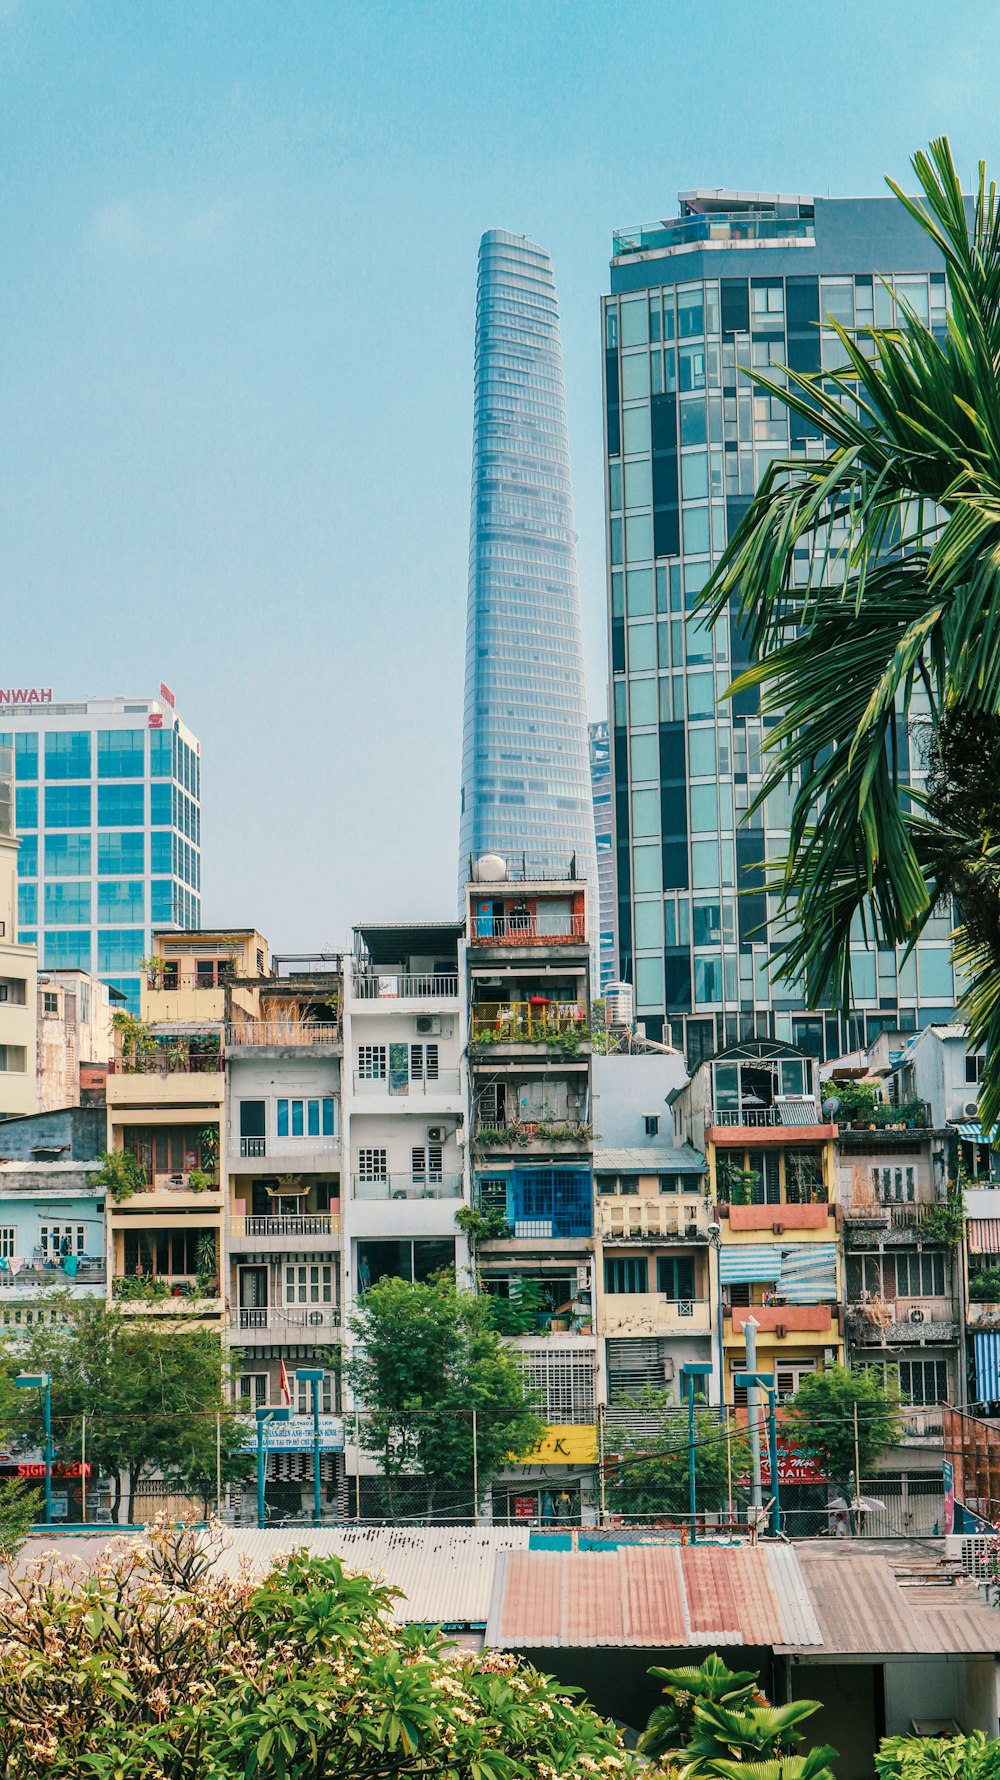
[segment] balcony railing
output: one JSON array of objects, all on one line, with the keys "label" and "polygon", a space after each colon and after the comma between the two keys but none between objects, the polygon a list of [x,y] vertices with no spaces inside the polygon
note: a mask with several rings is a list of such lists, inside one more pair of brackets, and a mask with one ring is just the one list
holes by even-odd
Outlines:
[{"label": "balcony railing", "polygon": [[367,973],[354,977],[355,995],[360,999],[456,999],[459,991],[458,973],[391,973]]},{"label": "balcony railing", "polygon": [[332,1155],[339,1149],[339,1138],[328,1134],[324,1138],[313,1134],[293,1137],[271,1138],[256,1136],[240,1136],[240,1157],[244,1159],[260,1159],[268,1157],[277,1162],[283,1158],[308,1152],[319,1156]]},{"label": "balcony railing", "polygon": [[710,1301],[704,1298],[678,1299],[656,1291],[638,1294],[604,1293],[600,1332],[605,1335],[657,1335],[673,1333],[708,1334],[710,1325]]},{"label": "balcony railing", "polygon": [[460,1075],[458,1070],[442,1070],[434,1077],[410,1077],[401,1081],[394,1081],[389,1073],[377,1077],[354,1073],[354,1089],[358,1094],[385,1095],[395,1098],[425,1098],[435,1096],[451,1097],[460,1093]]},{"label": "balcony railing", "polygon": [[743,1128],[782,1128],[793,1132],[802,1126],[817,1125],[834,1121],[825,1121],[818,1104],[814,1101],[796,1098],[794,1104],[795,1118],[787,1116],[787,1109],[777,1105],[767,1106],[751,1106],[745,1104],[736,1108],[707,1107],[705,1113],[706,1126],[718,1128],[732,1127]]},{"label": "balcony railing", "polygon": [[187,1041],[179,1040],[175,1043],[158,1042],[153,1052],[136,1052],[125,1056],[117,1055],[108,1062],[108,1073],[114,1075],[154,1075],[162,1078],[188,1074],[218,1074],[224,1069],[224,1059],[219,1048],[204,1051],[187,1049]]},{"label": "balcony railing", "polygon": [[565,1034],[577,1034],[582,1039],[587,1038],[586,1009],[582,1004],[549,1003],[537,1002],[478,1003],[473,1007],[471,1019],[471,1036],[475,1043],[546,1043]]},{"label": "balcony railing", "polygon": [[469,939],[471,946],[540,946],[578,942],[583,943],[586,939],[586,917],[583,913],[566,915],[546,915],[540,910],[536,915],[511,913],[503,916],[473,915]]},{"label": "balcony railing", "polygon": [[379,1179],[375,1179],[354,1175],[353,1180],[354,1198],[361,1200],[452,1199],[462,1197],[462,1175],[455,1173],[419,1175],[392,1173]]},{"label": "balcony railing", "polygon": [[297,1020],[290,1017],[231,1024],[226,1027],[226,1043],[229,1050],[254,1047],[295,1048],[330,1047],[339,1043],[342,1035],[340,1021]]},{"label": "balcony railing", "polygon": [[686,1203],[662,1203],[656,1200],[616,1196],[598,1199],[600,1236],[604,1242],[633,1242],[651,1239],[678,1240],[700,1238],[707,1242],[707,1214],[703,1213],[701,1197]]},{"label": "balcony railing", "polygon": [[233,1237],[268,1238],[295,1238],[334,1235],[340,1232],[340,1214],[317,1213],[294,1215],[255,1215],[233,1216],[230,1221],[230,1232]]},{"label": "balcony railing", "polygon": [[[14,1271],[7,1256],[0,1265],[0,1295],[5,1289],[26,1287],[59,1290],[64,1290],[78,1284],[105,1284],[106,1268],[104,1260],[69,1256],[58,1261],[47,1261],[38,1257]],[[66,1259],[77,1262],[75,1267],[66,1268]]]},{"label": "balcony railing", "polygon": [[931,1203],[874,1199],[855,1201],[843,1207],[843,1218],[847,1224],[888,1228],[895,1230],[919,1229],[927,1220],[927,1214],[934,1209]]},{"label": "balcony railing", "polygon": [[669,250],[701,243],[740,241],[761,241],[812,240],[815,234],[815,221],[810,217],[779,217],[741,211],[690,215],[668,223],[657,223],[619,230],[613,233],[613,257],[619,258],[651,251]]},{"label": "balcony railing", "polygon": [[340,1328],[341,1314],[339,1305],[326,1304],[311,1306],[284,1306],[240,1307],[230,1312],[230,1326],[245,1331],[268,1331],[303,1330],[308,1332]]}]

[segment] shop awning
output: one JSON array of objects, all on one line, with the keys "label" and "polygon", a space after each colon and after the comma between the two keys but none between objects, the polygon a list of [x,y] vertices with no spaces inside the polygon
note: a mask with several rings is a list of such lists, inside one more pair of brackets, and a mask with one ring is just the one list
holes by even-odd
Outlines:
[{"label": "shop awning", "polygon": [[995,1127],[988,1135],[978,1121],[965,1121],[956,1124],[953,1128],[961,1140],[975,1144],[992,1144],[998,1141],[1000,1134]]},{"label": "shop awning", "polygon": [[966,1222],[967,1241],[970,1253],[1000,1253],[1000,1219],[992,1219],[969,1217]]},{"label": "shop awning", "polygon": [[1000,1333],[987,1331],[975,1331],[974,1336],[974,1356],[977,1400],[984,1403],[1000,1401]]}]

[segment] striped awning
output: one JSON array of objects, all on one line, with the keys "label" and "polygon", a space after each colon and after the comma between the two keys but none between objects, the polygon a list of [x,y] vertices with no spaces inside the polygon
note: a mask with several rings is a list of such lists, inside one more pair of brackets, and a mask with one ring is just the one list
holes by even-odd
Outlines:
[{"label": "striped awning", "polygon": [[966,1228],[968,1248],[971,1253],[1000,1253],[1000,1219],[992,1219],[971,1217],[966,1220]]},{"label": "striped awning", "polygon": [[793,1248],[782,1248],[779,1281],[780,1294],[788,1304],[799,1304],[837,1301],[836,1271],[836,1246],[832,1244],[799,1243]]},{"label": "striped awning", "polygon": [[974,1354],[977,1400],[984,1403],[1000,1402],[1000,1332],[976,1331],[974,1335]]},{"label": "striped awning", "polygon": [[719,1258],[720,1280],[723,1285],[777,1281],[781,1268],[781,1250],[774,1244],[767,1245],[725,1246],[721,1249]]},{"label": "striped awning", "polygon": [[979,1122],[973,1121],[964,1121],[956,1124],[953,1128],[961,1140],[975,1144],[993,1144],[997,1142],[1000,1135],[995,1127],[990,1133],[986,1133]]}]

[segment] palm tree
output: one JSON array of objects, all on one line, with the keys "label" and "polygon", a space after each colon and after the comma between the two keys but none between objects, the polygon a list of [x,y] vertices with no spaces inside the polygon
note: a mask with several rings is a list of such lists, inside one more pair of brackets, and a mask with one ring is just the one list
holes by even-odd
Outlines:
[{"label": "palm tree", "polygon": [[814,423],[822,437],[818,455],[773,463],[699,603],[713,621],[731,607],[750,643],[751,666],[736,687],[760,686],[769,763],[759,801],[780,788],[793,792],[788,854],[770,878],[781,908],[777,969],[802,983],[808,1005],[851,1004],[850,937],[912,946],[932,915],[954,909],[956,962],[964,982],[962,1006],[974,1044],[988,1047],[981,1116],[988,1126],[1000,1116],[1000,209],[982,165],[976,202],[963,197],[948,141],[942,138],[912,160],[922,197],[910,198],[891,180],[890,188],[942,256],[948,285],[948,327],[932,329],[897,295],[900,325],[861,332],[824,322],[839,333],[844,361],[837,371],[753,378],[762,389]]}]

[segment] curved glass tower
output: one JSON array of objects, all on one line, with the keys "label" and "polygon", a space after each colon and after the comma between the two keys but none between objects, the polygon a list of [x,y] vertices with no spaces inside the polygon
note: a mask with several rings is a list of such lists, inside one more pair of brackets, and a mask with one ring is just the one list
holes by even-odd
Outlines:
[{"label": "curved glass tower", "polygon": [[464,887],[470,858],[497,851],[520,872],[523,857],[529,877],[566,877],[574,853],[578,877],[586,878],[596,912],[596,857],[589,766],[587,712],[560,337],[554,280],[549,254],[524,237],[493,229],[480,244],[475,366],[475,396],[459,879]]}]

